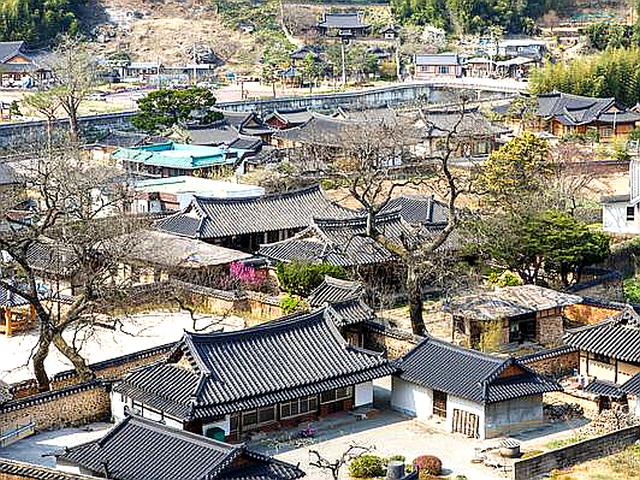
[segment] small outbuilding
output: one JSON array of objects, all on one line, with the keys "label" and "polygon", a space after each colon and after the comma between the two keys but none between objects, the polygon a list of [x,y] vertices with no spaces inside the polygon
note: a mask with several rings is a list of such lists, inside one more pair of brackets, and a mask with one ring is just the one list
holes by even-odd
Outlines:
[{"label": "small outbuilding", "polygon": [[399,372],[392,377],[392,408],[421,420],[438,420],[447,432],[461,433],[469,437],[482,439],[495,437],[537,427],[543,423],[543,393],[562,390],[559,384],[536,373],[513,358],[501,358],[456,346],[443,341],[428,337],[398,362]]}]

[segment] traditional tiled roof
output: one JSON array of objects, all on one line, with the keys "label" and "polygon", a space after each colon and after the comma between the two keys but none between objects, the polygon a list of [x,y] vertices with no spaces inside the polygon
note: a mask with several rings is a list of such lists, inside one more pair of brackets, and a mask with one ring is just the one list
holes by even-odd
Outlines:
[{"label": "traditional tiled roof", "polygon": [[78,266],[78,257],[71,247],[55,243],[49,239],[43,239],[39,242],[34,244],[28,249],[26,258],[29,264],[34,270],[56,275],[67,275],[72,273]]},{"label": "traditional tiled roof", "polygon": [[414,59],[415,65],[462,65],[465,59],[456,53],[441,53],[439,54],[417,54]]},{"label": "traditional tiled roof", "polygon": [[635,122],[640,120],[640,114],[630,111],[625,111],[617,106],[615,98],[599,98],[574,95],[554,91],[554,92],[538,95],[538,115],[544,118],[554,118],[563,124],[572,126],[588,124],[597,121],[612,123],[616,121]]},{"label": "traditional tiled roof", "polygon": [[325,276],[324,281],[315,289],[311,293],[308,298],[309,304],[313,307],[320,307],[329,304],[359,298],[364,294],[364,285],[359,282],[339,279],[329,276]]},{"label": "traditional tiled roof", "polygon": [[623,393],[629,394],[637,396],[640,396],[640,373],[635,375],[621,386],[620,389]]},{"label": "traditional tiled roof", "polygon": [[273,231],[304,228],[311,224],[315,216],[336,216],[341,219],[353,216],[353,212],[334,203],[325,196],[318,185],[303,189],[253,198],[229,199],[195,197],[192,203],[183,211],[165,218],[156,223],[157,228],[164,231],[194,238],[206,239],[221,238],[236,235]]},{"label": "traditional tiled roof", "polygon": [[504,126],[490,122],[485,115],[476,108],[468,108],[463,112],[459,109],[453,109],[440,108],[436,109],[430,109],[424,112],[424,119],[419,120],[416,126],[426,126],[426,132],[422,133],[425,138],[440,137],[446,136],[455,129],[456,136],[473,138],[494,136],[508,133],[510,130]]},{"label": "traditional tiled roof", "polygon": [[[342,266],[350,266],[385,263],[394,259],[395,255],[380,243],[365,234],[367,221],[365,217],[358,217],[349,219],[320,219],[316,218],[311,226],[290,239],[275,243],[262,245],[258,253],[263,256],[273,261],[284,262],[299,261],[308,262],[321,262]],[[400,216],[398,210],[385,214],[381,214],[376,217],[376,228],[392,241],[399,242],[414,235],[414,231]]]},{"label": "traditional tiled roof", "polygon": [[323,28],[352,29],[358,29],[367,28],[370,26],[361,21],[359,13],[355,12],[349,12],[347,13],[326,13],[322,22],[318,22],[318,27]]},{"label": "traditional tiled roof", "polygon": [[309,46],[303,46],[290,54],[290,58],[296,60],[304,60],[308,55],[312,55],[313,59],[317,59],[319,56],[315,49]]},{"label": "traditional tiled roof", "polygon": [[633,362],[640,362],[640,316],[632,307],[628,306],[620,313],[608,319],[593,325],[589,325],[573,329],[567,331],[564,337],[565,343],[585,351],[615,358],[619,360]]},{"label": "traditional tiled roof", "polygon": [[480,403],[493,403],[533,395],[562,390],[559,384],[532,371],[513,358],[503,359],[460,347],[430,337],[425,339],[398,362],[400,379],[426,387],[443,391],[449,394]]},{"label": "traditional tiled roof", "polygon": [[244,479],[249,480],[292,480],[304,476],[304,472],[294,466],[251,451],[242,446],[234,446],[138,417],[129,416],[114,427],[101,439],[70,448],[56,455],[58,461],[77,465],[96,474],[103,475],[114,480],[163,480],[169,478],[184,480]]},{"label": "traditional tiled roof", "polygon": [[624,397],[624,392],[622,392],[620,386],[615,384],[615,383],[604,380],[594,380],[587,385],[584,389],[585,392],[594,394],[600,396],[605,396],[617,399]]},{"label": "traditional tiled roof", "polygon": [[311,113],[311,119],[297,127],[276,131],[273,136],[276,138],[282,138],[295,143],[326,146],[337,148],[343,147],[347,140],[355,135],[362,135],[364,131],[364,127],[354,122],[315,113]]},{"label": "traditional tiled roof", "polygon": [[360,298],[353,298],[337,302],[331,303],[325,310],[325,314],[340,328],[350,325],[362,323],[375,320],[375,312]]},{"label": "traditional tiled roof", "polygon": [[303,125],[313,118],[312,112],[307,109],[300,109],[296,110],[276,110],[265,117],[265,122],[269,122],[270,120],[277,119],[286,124],[287,128],[291,128]]},{"label": "traditional tiled roof", "polygon": [[6,163],[0,163],[0,185],[15,185],[23,182],[20,176],[12,166]]},{"label": "traditional tiled roof", "polygon": [[448,221],[448,209],[445,204],[434,199],[433,196],[419,195],[407,195],[405,194],[390,200],[387,204],[380,212],[383,213],[399,209],[402,219],[411,224],[416,225],[420,224],[439,225],[446,225]]},{"label": "traditional tiled roof", "polygon": [[25,41],[13,41],[11,42],[0,42],[0,64],[5,62],[9,60],[13,57],[17,55],[22,53],[25,46]]},{"label": "traditional tiled roof", "polygon": [[332,389],[360,383],[391,374],[395,369],[380,355],[348,345],[324,310],[320,309],[314,312],[285,318],[236,332],[203,334],[186,333],[171,361],[176,361],[184,356],[192,368],[174,363],[155,364],[127,375],[115,390],[153,407],[183,419],[208,418],[232,412],[260,407]]},{"label": "traditional tiled roof", "polygon": [[27,463],[23,462],[19,462],[5,458],[0,458],[0,475],[2,478],[21,479],[46,480],[96,480],[96,477],[74,473],[66,472],[52,468]]},{"label": "traditional tiled roof", "polygon": [[581,302],[582,298],[579,296],[565,293],[534,285],[524,285],[501,288],[495,291],[455,298],[445,304],[445,309],[455,315],[476,320],[492,320],[533,313],[544,310],[576,304]]},{"label": "traditional tiled roof", "polygon": [[567,345],[563,345],[555,348],[541,350],[536,352],[518,357],[519,361],[525,364],[562,356],[572,352],[576,352],[579,350],[574,347]]},{"label": "traditional tiled roof", "polygon": [[12,395],[8,384],[1,380],[0,381],[0,404],[4,403],[8,401],[12,400],[13,396]]}]

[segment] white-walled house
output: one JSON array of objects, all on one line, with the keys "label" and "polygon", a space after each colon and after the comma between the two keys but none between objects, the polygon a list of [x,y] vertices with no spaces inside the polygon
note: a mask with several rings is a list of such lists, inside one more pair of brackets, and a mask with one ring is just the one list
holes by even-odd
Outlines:
[{"label": "white-walled house", "polygon": [[494,357],[431,338],[427,338],[398,362],[399,372],[393,376],[391,407],[396,410],[424,421],[439,420],[446,431],[460,433],[470,437],[485,439],[537,427],[544,421],[542,397],[543,393],[561,390],[559,384],[532,371],[511,357],[507,359]]},{"label": "white-walled house", "polygon": [[637,159],[632,159],[629,166],[629,193],[606,196],[601,197],[602,211],[602,225],[605,232],[623,235],[631,235],[640,234],[640,166]]}]

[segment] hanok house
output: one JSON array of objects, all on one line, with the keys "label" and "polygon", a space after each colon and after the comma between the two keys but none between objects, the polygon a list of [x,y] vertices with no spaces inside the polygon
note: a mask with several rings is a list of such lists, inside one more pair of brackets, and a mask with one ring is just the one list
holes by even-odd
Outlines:
[{"label": "hanok house", "polygon": [[198,239],[228,247],[253,252],[262,244],[286,239],[312,224],[314,217],[328,217],[347,218],[353,216],[354,212],[342,207],[328,199],[318,185],[317,185],[298,190],[249,198],[228,199],[195,197],[189,206],[179,213],[167,217],[157,222],[156,227],[163,231],[186,237]]},{"label": "hanok house", "polygon": [[0,287],[0,333],[10,337],[14,333],[24,332],[32,328],[36,322],[36,314],[33,305],[27,300],[21,296],[10,291],[4,287]]},{"label": "hanok house", "polygon": [[184,280],[192,283],[209,285],[216,280],[227,275],[231,263],[238,262],[252,258],[250,254],[207,243],[199,240],[178,236],[159,231],[147,230],[141,230],[112,240],[121,244],[123,253],[118,270],[118,276],[120,280],[135,285],[148,284],[173,279]]},{"label": "hanok house", "polygon": [[26,51],[26,45],[24,41],[15,41],[13,42],[0,42],[0,86],[23,86],[33,82],[46,79],[49,75],[49,71],[38,66],[30,55]]},{"label": "hanok house", "polygon": [[349,12],[347,13],[325,13],[322,21],[315,25],[321,35],[345,38],[361,37],[367,35],[370,29],[370,25],[363,22],[361,13],[357,12]]},{"label": "hanok house", "polygon": [[486,439],[538,427],[543,423],[543,393],[562,390],[558,383],[537,374],[513,358],[499,358],[463,348],[432,338],[426,338],[397,363],[399,372],[393,376],[391,407],[421,420],[438,420],[447,432],[457,432],[473,438]]},{"label": "hanok house", "polygon": [[455,298],[445,304],[444,310],[451,315],[453,328],[452,339],[454,343],[480,349],[497,349],[526,342],[532,342],[547,346],[555,346],[561,343],[564,332],[564,308],[582,302],[581,297],[534,285],[521,285],[501,288],[491,292]]},{"label": "hanok house", "polygon": [[[286,240],[261,246],[258,254],[267,258],[273,263],[303,262],[308,263],[326,263],[347,268],[366,267],[383,267],[397,261],[396,256],[379,242],[365,235],[367,220],[364,216],[345,219],[315,218],[310,226],[298,234]],[[414,237],[416,232],[404,221],[397,210],[389,213],[379,214],[376,218],[376,228],[392,241],[400,242],[404,239]]]},{"label": "hanok house", "polygon": [[167,361],[143,368],[128,375],[112,389],[112,414],[118,420],[130,412],[211,438],[233,440],[239,440],[254,432],[295,425],[302,421],[353,408],[371,405],[373,401],[373,380],[393,373],[395,369],[379,354],[348,345],[333,322],[325,315],[323,309],[312,313],[286,317],[255,327],[235,332],[202,334],[186,333]]},{"label": "hanok house", "polygon": [[100,439],[68,448],[56,454],[56,461],[58,469],[76,474],[88,475],[115,480],[165,480],[169,478],[184,480],[253,480],[257,479],[282,480],[294,480],[305,476],[304,472],[297,467],[240,446],[235,446],[197,435],[136,416],[129,416],[112,428]]},{"label": "hanok house", "polygon": [[609,142],[618,138],[626,138],[632,130],[634,130],[640,121],[640,114],[628,109],[614,98],[597,98],[566,94],[560,91],[537,95],[537,113],[542,127],[557,137],[562,137],[566,135],[592,134],[602,142]]},{"label": "hanok house", "polygon": [[628,306],[618,314],[602,322],[573,329],[567,331],[564,340],[567,345],[577,348],[580,352],[579,374],[590,381],[584,390],[609,399],[615,399],[621,395],[620,387],[628,382],[635,376],[640,373],[640,316],[632,307]]},{"label": "hanok house", "polygon": [[427,80],[436,77],[448,77],[457,78],[463,76],[463,68],[465,64],[465,58],[457,53],[442,53],[440,54],[418,54],[414,55],[415,74],[414,76],[415,80]]}]

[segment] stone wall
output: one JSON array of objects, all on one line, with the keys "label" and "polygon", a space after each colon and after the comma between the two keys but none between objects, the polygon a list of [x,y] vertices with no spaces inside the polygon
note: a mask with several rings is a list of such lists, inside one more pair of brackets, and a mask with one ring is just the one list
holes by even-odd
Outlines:
[{"label": "stone wall", "polygon": [[538,312],[536,323],[536,338],[539,343],[545,346],[553,347],[562,343],[562,339],[564,332],[562,315],[552,315],[543,317],[539,316],[545,312]]},{"label": "stone wall", "polygon": [[557,348],[541,351],[530,355],[526,355],[519,358],[520,361],[540,374],[552,376],[557,378],[572,372],[573,370],[577,370],[579,366],[579,351],[570,347],[563,346]]},{"label": "stone wall", "polygon": [[0,432],[12,430],[20,426],[33,422],[37,431],[61,428],[69,426],[77,426],[110,418],[110,403],[108,387],[100,381],[94,380],[89,382],[20,399],[7,402],[0,406]]},{"label": "stone wall", "polygon": [[0,458],[0,480],[78,480],[92,480],[98,478],[74,473],[69,473],[51,468],[29,464],[8,459]]},{"label": "stone wall", "polygon": [[[92,370],[98,379],[115,380],[122,378],[127,373],[133,369],[153,363],[166,358],[173,347],[175,343],[170,343],[132,353],[89,365]],[[68,370],[59,373],[54,376],[51,381],[51,390],[57,390],[80,383],[75,370]],[[14,398],[17,399],[28,397],[38,393],[36,380],[27,380],[11,385],[10,390]]]},{"label": "stone wall", "polygon": [[592,278],[574,285],[569,290],[571,293],[585,297],[595,298],[601,300],[619,302],[624,301],[623,282],[623,276],[617,271],[599,270],[594,272]]},{"label": "stone wall", "polygon": [[363,325],[364,344],[364,348],[375,351],[381,352],[385,352],[389,359],[396,359],[402,357],[415,347],[423,338],[413,334],[402,330],[386,327],[378,323],[370,322]]},{"label": "stone wall", "polygon": [[543,476],[555,469],[566,468],[581,463],[613,454],[636,442],[640,439],[640,426],[633,426],[577,443],[532,457],[515,462],[512,476],[513,480],[532,480]]}]

